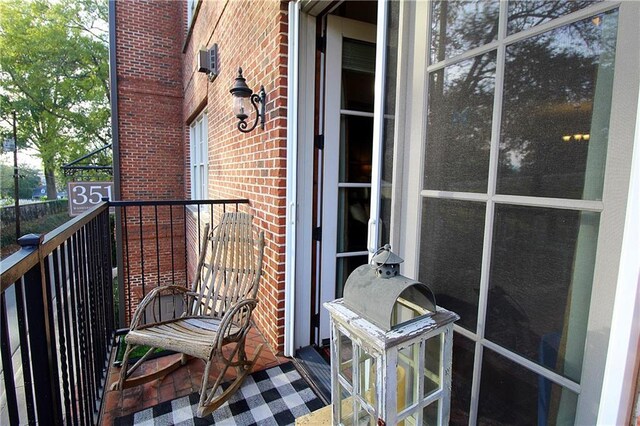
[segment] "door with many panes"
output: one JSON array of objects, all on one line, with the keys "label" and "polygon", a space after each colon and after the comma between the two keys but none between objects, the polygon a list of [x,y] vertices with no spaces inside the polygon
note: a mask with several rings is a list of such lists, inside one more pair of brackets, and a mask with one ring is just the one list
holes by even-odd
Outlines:
[{"label": "door with many panes", "polygon": [[624,103],[624,83],[638,78],[636,70],[622,69],[618,44],[634,24],[624,17],[628,3],[588,1],[438,1],[403,4],[395,18],[399,25],[388,30],[402,41],[398,71],[397,93],[403,93],[402,119],[395,124],[402,150],[396,153],[393,163],[403,171],[397,217],[397,241],[407,261],[404,274],[415,275],[435,291],[438,304],[458,313],[453,353],[452,424],[594,424],[600,395],[616,273],[616,250],[620,241],[619,211],[623,209],[629,179],[619,169],[629,170],[629,142],[615,136],[626,130],[625,125],[612,119]]},{"label": "door with many panes", "polygon": [[[322,261],[319,270],[319,296],[320,304],[342,296],[344,284],[349,274],[357,267],[368,262],[367,240],[370,211],[372,180],[372,149],[374,104],[375,38],[375,25],[335,15],[327,15],[324,100],[324,136],[322,182],[321,225],[322,233],[321,256]],[[319,309],[319,343],[329,339],[329,317],[326,309]]]}]

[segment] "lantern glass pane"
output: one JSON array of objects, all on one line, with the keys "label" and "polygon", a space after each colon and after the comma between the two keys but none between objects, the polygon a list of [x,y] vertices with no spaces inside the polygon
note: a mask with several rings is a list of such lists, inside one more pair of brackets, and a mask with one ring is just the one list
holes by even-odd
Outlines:
[{"label": "lantern glass pane", "polygon": [[399,412],[416,403],[417,388],[418,380],[417,368],[418,362],[418,352],[416,344],[412,344],[404,348],[402,348],[398,351],[397,372],[397,410]]},{"label": "lantern glass pane", "polygon": [[353,347],[351,339],[347,336],[338,331],[338,355],[340,364],[339,367],[339,372],[342,377],[350,384],[352,384],[353,367],[352,366],[353,351]]},{"label": "lantern glass pane", "polygon": [[241,118],[241,117],[248,118],[250,111],[250,103],[249,98],[245,97],[234,96],[233,103],[233,112],[236,117]]},{"label": "lantern glass pane", "polygon": [[355,424],[359,426],[376,426],[376,422],[373,416],[362,406],[358,405],[357,415]]},{"label": "lantern glass pane", "polygon": [[402,420],[398,422],[398,426],[411,426],[418,425],[418,412],[412,412],[411,414],[407,416]]},{"label": "lantern glass pane", "polygon": [[423,425],[435,425],[439,424],[438,419],[438,414],[439,410],[440,400],[437,400],[432,403],[423,409]]},{"label": "lantern glass pane", "polygon": [[338,386],[341,397],[341,403],[339,406],[339,413],[338,418],[340,419],[340,423],[344,425],[353,425],[354,402],[354,398],[344,386],[339,382]]},{"label": "lantern glass pane", "polygon": [[429,339],[424,342],[424,389],[423,398],[428,396],[440,389],[441,381],[441,369],[442,359],[441,355],[442,351],[442,334],[438,334],[438,335]]},{"label": "lantern glass pane", "polygon": [[417,289],[410,288],[404,291],[403,293],[396,301],[393,308],[391,325],[392,327],[409,321],[422,316],[430,312],[426,307],[420,306],[417,302],[416,298],[406,298],[402,297],[411,290],[411,295],[416,295]]},{"label": "lantern glass pane", "polygon": [[359,359],[359,387],[358,393],[361,398],[363,398],[372,408],[377,406],[376,389],[376,385],[375,387],[377,365],[376,358],[372,357],[362,349],[360,349],[361,353]]}]

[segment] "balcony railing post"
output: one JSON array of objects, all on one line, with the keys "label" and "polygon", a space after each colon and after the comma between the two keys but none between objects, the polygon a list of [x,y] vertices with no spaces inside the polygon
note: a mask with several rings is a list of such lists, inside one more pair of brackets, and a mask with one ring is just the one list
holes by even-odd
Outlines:
[{"label": "balcony railing post", "polygon": [[[39,423],[62,424],[59,395],[57,387],[57,379],[58,369],[56,357],[56,344],[51,321],[50,310],[52,301],[50,287],[45,271],[45,260],[41,253],[39,248],[43,240],[43,235],[30,234],[20,238],[18,242],[22,247],[31,246],[37,246],[39,253],[39,262],[24,275],[24,284],[26,307],[29,326],[29,346],[32,360],[33,378],[35,393],[38,397],[36,406]],[[46,353],[46,359],[34,359]]]}]

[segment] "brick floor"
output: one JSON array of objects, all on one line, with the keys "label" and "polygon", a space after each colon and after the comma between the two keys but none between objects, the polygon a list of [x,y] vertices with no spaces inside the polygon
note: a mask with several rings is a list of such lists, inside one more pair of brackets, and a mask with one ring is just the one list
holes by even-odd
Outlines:
[{"label": "brick floor", "polygon": [[[205,364],[201,359],[190,359],[186,365],[178,369],[164,378],[148,382],[144,384],[121,391],[110,390],[111,384],[118,380],[121,368],[111,366],[108,376],[107,389],[105,393],[99,425],[112,425],[115,418],[132,413],[168,400],[187,395],[193,392],[199,392]],[[247,337],[246,348],[248,356],[252,358],[258,344],[262,343],[264,347],[253,370],[256,371],[272,367],[290,361],[286,357],[276,354],[267,343],[256,327],[252,327]],[[154,371],[160,366],[165,366],[179,358],[180,354],[174,354],[146,362],[138,370],[144,372]],[[210,377],[215,377],[220,369],[217,365],[211,368]],[[227,373],[228,380],[236,376],[232,368]],[[115,348],[111,358],[115,357]]]}]

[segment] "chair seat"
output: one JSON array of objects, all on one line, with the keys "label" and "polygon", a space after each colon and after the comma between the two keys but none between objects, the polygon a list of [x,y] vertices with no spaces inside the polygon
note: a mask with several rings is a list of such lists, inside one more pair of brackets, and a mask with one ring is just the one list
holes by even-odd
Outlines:
[{"label": "chair seat", "polygon": [[[221,319],[206,317],[187,317],[152,325],[144,328],[130,331],[125,338],[126,343],[161,348],[187,354],[202,359],[208,359],[215,344]],[[231,335],[239,331],[238,327],[231,326]]]}]

